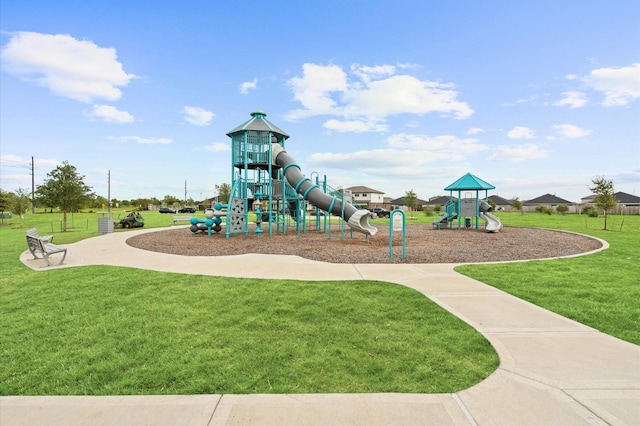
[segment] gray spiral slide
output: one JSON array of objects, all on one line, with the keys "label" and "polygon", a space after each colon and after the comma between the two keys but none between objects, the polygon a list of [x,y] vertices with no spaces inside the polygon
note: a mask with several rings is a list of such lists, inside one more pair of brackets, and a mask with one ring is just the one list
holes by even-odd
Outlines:
[{"label": "gray spiral slide", "polygon": [[[343,217],[349,226],[355,231],[374,236],[377,232],[377,228],[370,225],[368,222],[370,212],[367,210],[359,210],[349,203],[343,203],[339,198],[325,194],[318,186],[313,184],[309,178],[304,177],[295,161],[284,149],[280,144],[272,144],[272,151],[275,165],[283,168],[285,176],[290,185],[305,199],[315,206],[323,210],[328,211],[337,216]],[[344,207],[344,216],[342,216],[343,212]]]}]

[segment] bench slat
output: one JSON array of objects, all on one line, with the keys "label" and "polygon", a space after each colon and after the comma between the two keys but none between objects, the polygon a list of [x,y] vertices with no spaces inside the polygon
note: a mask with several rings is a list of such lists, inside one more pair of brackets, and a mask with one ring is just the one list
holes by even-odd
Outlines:
[{"label": "bench slat", "polygon": [[173,220],[174,224],[180,221],[190,221],[193,216],[173,216]]}]

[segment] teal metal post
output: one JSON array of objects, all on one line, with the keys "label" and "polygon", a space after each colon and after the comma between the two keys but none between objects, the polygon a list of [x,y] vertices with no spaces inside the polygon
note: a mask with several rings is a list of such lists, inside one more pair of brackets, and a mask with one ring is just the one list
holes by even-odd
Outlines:
[{"label": "teal metal post", "polygon": [[[406,220],[404,211],[399,209],[395,209],[390,213],[389,236],[389,258],[391,259],[393,255],[393,232],[394,230],[402,232],[402,259],[406,259]],[[394,225],[394,216],[399,213],[401,217],[400,221],[401,225],[399,229]]]}]

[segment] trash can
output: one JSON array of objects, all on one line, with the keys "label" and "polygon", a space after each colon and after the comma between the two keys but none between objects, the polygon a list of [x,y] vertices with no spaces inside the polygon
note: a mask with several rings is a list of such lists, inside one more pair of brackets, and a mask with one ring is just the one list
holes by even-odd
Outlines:
[{"label": "trash can", "polygon": [[98,213],[99,217],[98,218],[98,232],[101,234],[111,233],[114,232],[114,224],[112,216],[110,213]]},{"label": "trash can", "polygon": [[465,218],[465,226],[466,228],[470,228],[471,226],[471,218]]}]

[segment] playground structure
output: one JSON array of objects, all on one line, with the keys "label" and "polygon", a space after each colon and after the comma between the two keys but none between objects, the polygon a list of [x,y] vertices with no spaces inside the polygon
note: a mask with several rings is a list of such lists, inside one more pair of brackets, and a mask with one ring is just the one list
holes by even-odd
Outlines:
[{"label": "playground structure", "polygon": [[[497,232],[503,227],[499,218],[490,213],[492,209],[491,205],[487,202],[487,191],[496,187],[469,173],[468,173],[444,189],[450,192],[450,200],[445,206],[445,213],[433,222],[433,226],[439,229],[444,226],[450,229],[457,218],[457,228],[460,229],[464,225],[465,228],[469,228],[475,225],[475,230],[479,229],[479,219],[485,220],[485,230],[488,232]],[[484,191],[484,198],[480,198],[480,191]],[[458,196],[454,199],[453,191],[457,191]],[[466,192],[463,199],[462,196],[462,191]],[[475,192],[475,197],[472,196],[474,190]]]},{"label": "playground structure", "polygon": [[354,231],[362,233],[368,237],[376,234],[377,229],[368,223],[370,212],[351,203],[344,191],[327,191],[327,185],[320,186],[317,177],[315,183],[303,175],[300,168],[292,157],[285,151],[285,143],[290,136],[267,120],[264,111],[254,111],[251,115],[251,119],[227,133],[232,142],[231,157],[231,194],[227,204],[216,204],[213,209],[205,211],[206,219],[193,218],[191,228],[192,233],[206,230],[210,236],[212,231],[221,232],[222,216],[226,219],[225,233],[227,238],[233,234],[243,233],[249,235],[249,213],[255,205],[257,234],[263,232],[261,225],[267,223],[267,231],[270,236],[275,231],[285,233],[288,227],[294,224],[298,232],[305,229],[307,203],[316,208],[339,217]]}]

